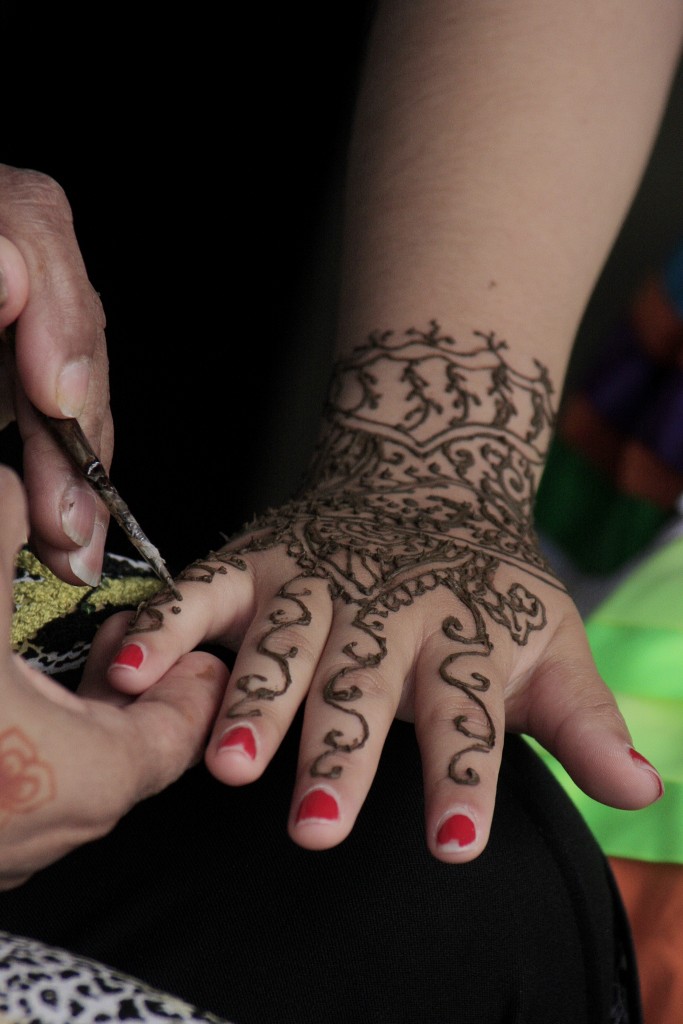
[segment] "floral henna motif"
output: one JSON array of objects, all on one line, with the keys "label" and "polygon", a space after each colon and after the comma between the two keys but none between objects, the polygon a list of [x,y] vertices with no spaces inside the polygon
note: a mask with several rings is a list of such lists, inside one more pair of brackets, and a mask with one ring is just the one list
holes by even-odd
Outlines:
[{"label": "floral henna motif", "polygon": [[26,735],[19,728],[12,728],[0,733],[0,828],[11,816],[36,810],[55,797],[55,782],[52,769],[48,763],[40,760],[33,745]]},{"label": "floral henna motif", "polygon": [[487,619],[505,628],[514,642],[525,646],[531,632],[546,626],[545,605],[518,579],[505,589],[500,583],[501,571],[562,589],[539,550],[533,528],[533,500],[554,425],[553,390],[545,368],[537,363],[532,376],[515,371],[505,360],[506,343],[492,334],[476,333],[470,346],[461,346],[432,322],[428,332],[376,333],[336,365],[325,412],[325,425],[306,484],[289,504],[256,518],[231,544],[231,549],[190,567],[182,578],[208,582],[228,564],[240,569],[239,557],[282,547],[299,570],[278,594],[283,606],[273,614],[257,648],[277,666],[280,682],[276,687],[263,676],[247,675],[236,683],[243,694],[228,714],[259,716],[259,702],[274,699],[289,688],[295,646],[283,654],[273,650],[272,639],[282,629],[309,624],[306,579],[324,579],[333,600],[355,607],[353,625],[356,635],[342,650],[347,662],[325,685],[324,700],[348,718],[324,737],[324,749],[312,765],[312,776],[339,777],[339,757],[365,746],[369,725],[359,707],[364,691],[356,682],[386,656],[385,624],[389,618],[441,587],[452,595],[454,612],[442,621],[443,634],[453,642],[453,651],[440,666],[440,679],[464,694],[472,711],[454,719],[455,731],[466,741],[451,759],[448,774],[457,783],[475,785],[480,779],[475,768],[461,765],[464,756],[491,751],[497,738],[484,698],[491,684],[484,672],[458,673],[458,659],[470,654],[486,659],[494,648],[486,626]]}]

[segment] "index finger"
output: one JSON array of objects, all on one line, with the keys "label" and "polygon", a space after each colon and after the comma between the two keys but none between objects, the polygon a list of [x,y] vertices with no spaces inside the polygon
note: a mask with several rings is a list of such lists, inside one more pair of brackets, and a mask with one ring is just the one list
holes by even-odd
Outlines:
[{"label": "index finger", "polygon": [[18,270],[14,251],[7,250],[8,262],[6,283],[11,293],[3,317],[13,314],[19,317],[16,329],[16,365],[20,383],[30,401],[48,415],[80,417],[86,405],[96,357],[104,348],[104,316],[99,299],[89,280],[74,230],[71,209],[63,190],[54,180],[38,172],[1,167],[0,233],[9,239],[23,260],[28,280],[28,290],[22,305],[21,280],[15,280]]}]

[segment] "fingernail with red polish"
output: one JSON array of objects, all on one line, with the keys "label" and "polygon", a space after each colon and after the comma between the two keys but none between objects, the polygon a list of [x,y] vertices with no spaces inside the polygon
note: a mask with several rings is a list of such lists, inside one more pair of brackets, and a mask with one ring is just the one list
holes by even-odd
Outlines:
[{"label": "fingernail with red polish", "polygon": [[115,666],[137,669],[140,667],[144,658],[144,651],[137,643],[130,643],[123,646],[112,663]]},{"label": "fingernail with red polish", "polygon": [[299,806],[296,817],[296,823],[327,822],[338,820],[340,815],[339,806],[334,795],[325,789],[317,788],[308,792],[303,798]]},{"label": "fingernail with red polish", "polygon": [[654,777],[659,787],[659,798],[664,794],[664,787],[661,777],[655,767],[641,754],[632,747],[629,747],[629,754],[632,760],[641,767],[651,773]]},{"label": "fingernail with red polish", "polygon": [[253,761],[256,756],[256,743],[254,731],[248,726],[240,725],[231,728],[222,736],[218,746],[218,752],[230,751],[234,751],[245,755]]},{"label": "fingernail with red polish", "polygon": [[437,844],[442,850],[455,851],[471,846],[476,841],[476,831],[474,823],[470,817],[461,813],[455,813],[446,818],[438,829],[437,836]]}]

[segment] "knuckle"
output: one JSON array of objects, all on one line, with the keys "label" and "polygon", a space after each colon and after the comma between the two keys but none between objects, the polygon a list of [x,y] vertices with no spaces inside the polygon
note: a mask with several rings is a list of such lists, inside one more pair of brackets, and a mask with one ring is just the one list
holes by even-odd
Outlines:
[{"label": "knuckle", "polygon": [[403,680],[398,681],[375,668],[358,668],[349,673],[341,669],[329,675],[329,680],[326,684],[326,699],[334,700],[336,696],[343,695],[347,699],[346,695],[356,694],[361,697],[384,702],[389,698],[395,703],[403,689]]},{"label": "knuckle", "polygon": [[306,634],[302,628],[293,625],[282,627],[273,632],[272,627],[262,631],[260,638],[256,644],[256,650],[267,655],[274,655],[281,658],[295,658],[299,664],[303,663],[310,665],[315,663],[319,655],[318,646],[310,634]]},{"label": "knuckle", "polygon": [[38,219],[44,222],[56,221],[72,223],[72,211],[64,189],[55,179],[43,172],[27,169],[15,169],[11,168],[7,177],[5,191],[11,198],[11,204],[29,208]]}]

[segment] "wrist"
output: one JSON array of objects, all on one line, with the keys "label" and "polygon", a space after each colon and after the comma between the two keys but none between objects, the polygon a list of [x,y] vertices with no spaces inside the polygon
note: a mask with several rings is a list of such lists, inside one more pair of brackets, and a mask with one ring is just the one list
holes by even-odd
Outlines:
[{"label": "wrist", "polygon": [[545,368],[535,361],[530,372],[520,372],[513,364],[506,343],[492,334],[476,333],[464,343],[453,339],[432,322],[428,331],[377,332],[337,363],[333,375],[322,434],[294,514],[297,519],[342,519],[359,528],[364,519],[379,538],[420,533],[438,548],[442,542],[460,543],[548,576],[548,568],[539,550],[533,526],[535,492],[544,466],[554,423],[553,388]]},{"label": "wrist", "polygon": [[374,490],[413,489],[419,495],[431,488],[469,490],[476,497],[501,498],[521,525],[530,518],[534,495],[546,460],[555,419],[554,390],[546,369],[536,360],[528,373],[515,368],[506,343],[493,333],[474,332],[471,337],[461,342],[443,332],[434,320],[426,332],[410,329],[403,334],[376,332],[335,365],[326,408],[324,427],[307,481],[307,487],[362,490],[370,480]]}]

